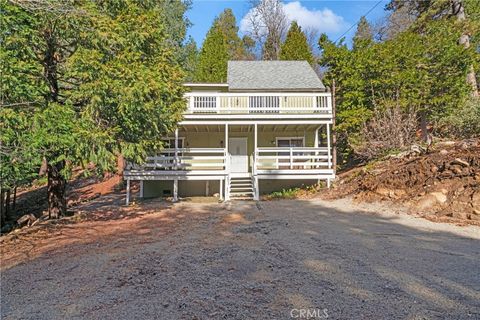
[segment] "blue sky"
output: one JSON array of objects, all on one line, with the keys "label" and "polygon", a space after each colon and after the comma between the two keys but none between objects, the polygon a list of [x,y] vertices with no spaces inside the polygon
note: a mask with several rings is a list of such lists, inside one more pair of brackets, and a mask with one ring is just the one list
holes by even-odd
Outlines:
[{"label": "blue sky", "polygon": [[[316,30],[318,32],[326,32],[330,39],[335,40],[339,37],[353,25],[358,22],[359,18],[370,10],[380,1],[378,0],[297,0],[295,1],[284,1],[287,16],[292,20],[297,20],[302,27]],[[232,0],[228,1],[212,0],[193,0],[193,4],[187,15],[193,24],[188,32],[195,40],[200,47],[205,36],[212,23],[214,18],[226,8],[231,8],[237,19],[237,23],[240,27],[240,34],[247,32],[248,26],[245,19],[242,24],[242,20],[248,14],[250,7],[249,2],[245,0]],[[383,0],[368,14],[367,19],[371,22],[375,22],[385,16],[384,6],[389,0]],[[356,28],[352,28],[345,36],[349,41],[354,33]]]}]

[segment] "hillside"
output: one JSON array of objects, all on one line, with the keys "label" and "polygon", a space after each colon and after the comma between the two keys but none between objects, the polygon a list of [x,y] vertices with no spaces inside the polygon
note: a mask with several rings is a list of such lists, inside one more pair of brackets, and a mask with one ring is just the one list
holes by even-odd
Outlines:
[{"label": "hillside", "polygon": [[403,204],[409,207],[412,212],[434,220],[460,220],[475,224],[480,224],[480,140],[469,140],[460,142],[445,142],[436,144],[429,152],[422,152],[419,148],[364,166],[339,174],[339,180],[333,188],[321,196],[328,199],[352,196],[359,201],[372,201],[385,200]]}]

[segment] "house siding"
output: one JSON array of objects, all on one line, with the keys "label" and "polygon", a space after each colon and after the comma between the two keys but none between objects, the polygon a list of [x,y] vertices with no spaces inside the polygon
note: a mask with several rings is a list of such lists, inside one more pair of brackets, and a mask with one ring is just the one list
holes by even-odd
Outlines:
[{"label": "house siding", "polygon": [[[209,191],[206,195],[206,183],[208,182],[201,180],[203,181],[179,181],[178,184],[179,189],[178,193],[180,197],[203,196],[212,196],[219,193],[219,181],[209,181]],[[158,197],[171,196],[173,193],[173,181],[164,181],[158,180],[150,181],[146,180],[144,183],[144,198],[154,198]],[[167,191],[167,194],[163,193]]]},{"label": "house siding", "polygon": [[[223,147],[222,142],[225,138],[225,132],[189,132],[180,132],[179,137],[184,138],[185,147],[198,148],[219,148]],[[266,132],[261,131],[258,135],[258,147],[274,147],[277,138],[296,137],[304,137],[305,147],[313,147],[315,140],[314,135],[316,130],[305,130],[301,128],[297,130],[282,131],[274,132],[270,131]],[[259,181],[261,194],[267,194],[284,189],[316,184],[318,180],[266,180]],[[164,196],[164,191],[173,194],[173,181],[144,181],[144,198],[160,197]],[[197,196],[205,196],[205,188],[206,181],[191,181],[180,180],[178,191],[180,197]],[[254,150],[254,136],[253,132],[233,132],[229,131],[229,138],[238,137],[247,137],[247,150],[249,165],[248,165],[250,173],[253,161],[252,156]],[[211,196],[219,192],[219,181],[209,181],[209,188],[210,191],[208,195]]]}]

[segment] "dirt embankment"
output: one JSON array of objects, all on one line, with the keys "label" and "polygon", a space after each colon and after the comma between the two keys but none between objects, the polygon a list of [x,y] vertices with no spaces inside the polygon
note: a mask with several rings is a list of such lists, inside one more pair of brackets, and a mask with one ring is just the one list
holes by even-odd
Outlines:
[{"label": "dirt embankment", "polygon": [[[18,227],[34,224],[46,219],[47,215],[47,189],[46,185],[35,185],[23,189],[19,189],[17,193],[17,199],[14,208],[12,200],[10,211],[5,226],[2,226],[1,233],[6,233]],[[67,183],[67,206],[70,211],[75,211],[75,207],[83,203],[85,203],[97,198],[117,191],[122,188],[122,178],[117,175],[111,175],[103,177],[94,176],[86,177],[82,176],[83,171],[79,170],[74,172],[74,177]]]},{"label": "dirt embankment", "polygon": [[413,212],[433,219],[446,217],[458,219],[480,225],[480,140],[440,143],[427,153],[410,152],[340,174],[340,179],[335,188],[323,196],[329,198],[336,198],[353,195],[355,199],[362,201],[368,201],[387,200],[404,204],[411,208]]}]

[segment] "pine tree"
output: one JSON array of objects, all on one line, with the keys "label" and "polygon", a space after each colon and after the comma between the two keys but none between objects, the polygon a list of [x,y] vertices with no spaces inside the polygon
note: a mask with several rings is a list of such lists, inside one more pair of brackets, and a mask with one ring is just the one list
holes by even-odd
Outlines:
[{"label": "pine tree", "polygon": [[[111,171],[115,168],[117,156],[124,156],[127,160],[142,161],[146,155],[160,147],[159,138],[172,130],[180,118],[185,104],[183,100],[184,89],[183,85],[184,75],[178,64],[177,40],[165,33],[163,3],[106,0],[101,2],[78,2],[62,1],[54,2],[20,1],[13,4],[2,4],[2,20],[5,31],[0,50],[2,61],[2,89],[0,119],[9,119],[5,126],[25,131],[12,134],[0,127],[0,139],[7,142],[11,151],[6,158],[14,174],[9,180],[16,181],[38,172],[39,162],[43,161],[47,175],[48,211],[51,218],[58,218],[66,213],[65,193],[68,174],[72,167],[90,162],[95,163],[97,172]],[[33,164],[27,173],[17,174],[24,169],[12,157]],[[12,141],[19,147],[10,148]]]},{"label": "pine tree", "polygon": [[229,59],[234,60],[241,60],[247,58],[247,53],[242,41],[238,35],[238,27],[236,24],[236,19],[231,9],[227,8],[215,19],[214,23],[220,30],[224,34],[226,43],[227,43]]},{"label": "pine tree", "polygon": [[242,42],[246,52],[245,60],[254,60],[255,58],[255,51],[254,53],[255,47],[255,42],[252,38],[247,35],[244,35],[242,39]]},{"label": "pine tree", "polygon": [[280,60],[305,60],[312,64],[314,63],[314,58],[306,37],[301,28],[296,21],[293,21],[287,34],[286,41],[282,44],[279,57],[280,57]]},{"label": "pine tree", "polygon": [[182,65],[186,73],[186,81],[194,81],[196,72],[196,69],[198,64],[199,54],[195,40],[191,36],[183,47],[183,53],[184,55],[182,61]]},{"label": "pine tree", "polygon": [[203,82],[218,83],[226,81],[227,73],[227,63],[229,58],[228,51],[228,47],[225,36],[216,23],[215,22],[208,32],[204,41],[199,57],[199,61],[196,72],[195,80],[199,82]]},{"label": "pine tree", "polygon": [[358,23],[356,32],[353,38],[353,47],[355,48],[359,46],[366,45],[370,44],[373,40],[373,32],[371,26],[365,17],[366,16],[362,16],[360,19],[359,23]]},{"label": "pine tree", "polygon": [[279,56],[277,49],[275,38],[270,35],[268,35],[264,43],[262,50],[262,60],[276,60],[280,57]]}]

